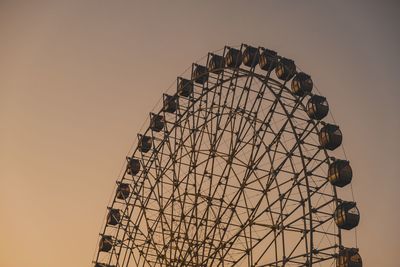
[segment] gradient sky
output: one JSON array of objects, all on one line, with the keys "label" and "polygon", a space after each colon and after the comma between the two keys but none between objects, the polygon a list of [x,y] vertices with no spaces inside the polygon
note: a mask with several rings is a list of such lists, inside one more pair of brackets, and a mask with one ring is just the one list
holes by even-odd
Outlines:
[{"label": "gradient sky", "polygon": [[12,1],[0,0],[0,263],[0,267],[46,267],[89,266],[96,248],[97,239],[113,189],[126,155],[149,112],[172,82],[194,61],[226,44],[233,45],[244,43],[271,48],[296,61],[301,69],[311,74],[321,93],[327,97],[336,120],[344,134],[344,145],[355,174],[353,185],[355,197],[361,212],[361,223],[358,229],[358,244],[366,266],[399,267],[397,258],[400,247],[399,207],[400,179],[398,174],[400,143],[400,79],[399,75],[400,5],[395,1],[197,1]]}]

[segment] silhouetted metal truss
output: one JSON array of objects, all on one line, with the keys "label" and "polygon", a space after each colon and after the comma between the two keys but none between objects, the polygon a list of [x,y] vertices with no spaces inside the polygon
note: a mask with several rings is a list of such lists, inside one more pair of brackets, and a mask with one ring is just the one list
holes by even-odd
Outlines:
[{"label": "silhouetted metal truss", "polygon": [[[331,158],[319,141],[321,129],[326,124],[318,119],[311,119],[308,113],[307,102],[313,94],[309,92],[295,94],[287,85],[287,81],[278,79],[273,71],[274,66],[265,71],[260,69],[257,64],[264,49],[260,48],[245,61],[247,45],[241,45],[239,56],[246,62],[228,66],[227,57],[231,48],[226,46],[221,57],[210,53],[207,58],[206,68],[193,63],[191,77],[179,78],[177,87],[182,89],[172,96],[164,96],[164,107],[150,117],[159,119],[139,137],[139,145],[128,160],[127,169],[117,184],[117,193],[109,209],[110,213],[101,236],[100,249],[95,260],[97,266],[306,266],[322,263],[332,267],[342,245],[341,232],[333,218],[333,213],[341,201],[337,198],[336,189],[327,178],[328,168],[335,159]],[[146,141],[151,147],[144,147],[143,136],[150,137]],[[135,160],[139,163],[133,170],[130,163]],[[281,56],[276,56],[276,60],[282,60]]]}]

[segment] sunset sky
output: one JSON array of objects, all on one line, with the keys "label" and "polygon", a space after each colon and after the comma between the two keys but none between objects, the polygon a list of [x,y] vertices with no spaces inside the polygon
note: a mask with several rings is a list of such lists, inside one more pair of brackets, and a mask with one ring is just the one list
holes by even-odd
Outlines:
[{"label": "sunset sky", "polygon": [[293,60],[310,75],[322,94],[327,97],[334,117],[344,134],[344,146],[354,172],[353,189],[361,214],[361,223],[357,230],[360,252],[366,266],[399,267],[397,258],[400,247],[400,179],[398,170],[400,163],[400,77],[399,73],[400,56],[399,3],[395,1],[110,1],[101,0],[81,1],[26,1],[0,0],[0,259],[0,267],[82,267],[90,265],[97,246],[97,238],[103,224],[107,206],[127,154],[149,113],[169,86],[192,62],[225,45],[239,45],[243,43],[270,48]]}]

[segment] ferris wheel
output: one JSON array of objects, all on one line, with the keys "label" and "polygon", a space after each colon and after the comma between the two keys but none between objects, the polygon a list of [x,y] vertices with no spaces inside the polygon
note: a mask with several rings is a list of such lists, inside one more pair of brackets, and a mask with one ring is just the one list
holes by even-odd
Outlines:
[{"label": "ferris wheel", "polygon": [[312,77],[298,69],[293,60],[284,57],[271,50],[242,44],[240,47],[226,47],[218,52],[210,53],[203,60],[193,64],[189,73],[178,78],[174,92],[163,95],[162,103],[149,116],[148,128],[138,135],[137,145],[127,159],[126,168],[117,182],[114,196],[107,210],[107,217],[94,261],[95,267],[162,266],[319,266],[362,267],[362,261],[357,249],[346,243],[342,232],[352,230],[359,224],[360,213],[353,199],[340,199],[341,192],[349,189],[353,174],[348,160],[337,152],[342,143],[342,133],[335,123],[324,121],[330,111],[326,97],[314,93]]}]

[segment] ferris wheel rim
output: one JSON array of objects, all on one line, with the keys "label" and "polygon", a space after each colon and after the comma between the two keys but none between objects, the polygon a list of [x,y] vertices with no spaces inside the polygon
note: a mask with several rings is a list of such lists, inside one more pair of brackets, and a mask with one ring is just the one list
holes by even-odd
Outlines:
[{"label": "ferris wheel rim", "polygon": [[[291,118],[291,114],[287,111],[286,106],[267,83],[270,82],[276,83],[276,85],[282,86],[282,90],[285,90],[290,93],[290,89],[286,87],[287,80],[283,83],[281,83],[277,80],[275,80],[269,76],[269,72],[264,76],[259,74],[254,71],[255,68],[253,68],[249,71],[245,69],[239,68],[229,68],[225,67],[221,69],[223,70],[230,69],[234,72],[243,72],[248,74],[235,77],[233,75],[226,80],[221,82],[221,84],[228,81],[242,77],[246,77],[253,76],[258,79],[263,83],[265,83],[266,86],[275,97],[278,101],[282,109],[284,110],[288,120],[292,129],[295,129],[294,125]],[[181,114],[179,119],[182,120],[191,107],[204,96],[214,89],[221,85],[218,80],[211,88],[207,88],[207,90],[203,90],[200,96],[193,100],[191,104],[186,109],[185,113]],[[309,249],[306,250],[311,252],[311,260],[310,264],[312,264],[313,246],[313,239],[312,236],[313,232],[311,229],[310,233],[310,240],[311,244]],[[298,148],[300,152],[302,161],[303,167],[302,171],[306,172],[307,167],[304,160],[304,155],[301,148],[300,144]],[[310,218],[310,230],[312,227],[312,211],[311,201],[307,201],[308,203],[308,210],[309,210],[308,214]],[[296,139],[296,143],[300,143],[301,141],[296,131],[294,130],[293,131]],[[324,154],[329,163],[330,158],[325,148],[322,148]],[[338,201],[337,197],[336,188],[332,187],[334,191],[334,201]],[[143,136],[147,134],[152,131],[149,126],[143,133]],[[131,153],[132,159],[138,151],[138,147]],[[164,144],[165,140],[163,140],[159,143],[158,147],[153,149],[156,150]],[[338,234],[339,240],[339,246],[341,246],[341,234],[340,229]],[[154,114],[158,115],[165,114],[165,111],[161,110]],[[302,107],[304,110],[305,106],[301,99],[297,104],[302,105]],[[116,200],[116,197],[113,198],[111,207],[113,207]],[[319,122],[315,122],[311,120],[312,124],[315,126],[319,124]],[[121,181],[122,181],[127,173],[127,169],[122,176]],[[309,191],[307,189],[307,199],[311,198]],[[171,127],[170,132],[166,132],[165,134],[169,134],[173,131],[174,127]],[[107,224],[104,228],[103,235],[106,233]],[[305,179],[308,189],[308,179]],[[118,232],[122,226],[118,225]],[[173,96],[177,98],[177,93]],[[146,164],[151,164],[148,160]],[[143,165],[144,169],[148,165]],[[193,77],[190,81],[194,82]],[[207,73],[211,73],[208,70]],[[156,152],[152,151],[152,154]],[[307,175],[305,172],[305,176],[307,177]],[[97,255],[96,262],[98,259]],[[269,266],[268,264],[264,266]],[[304,97],[300,98],[303,99]]]}]

